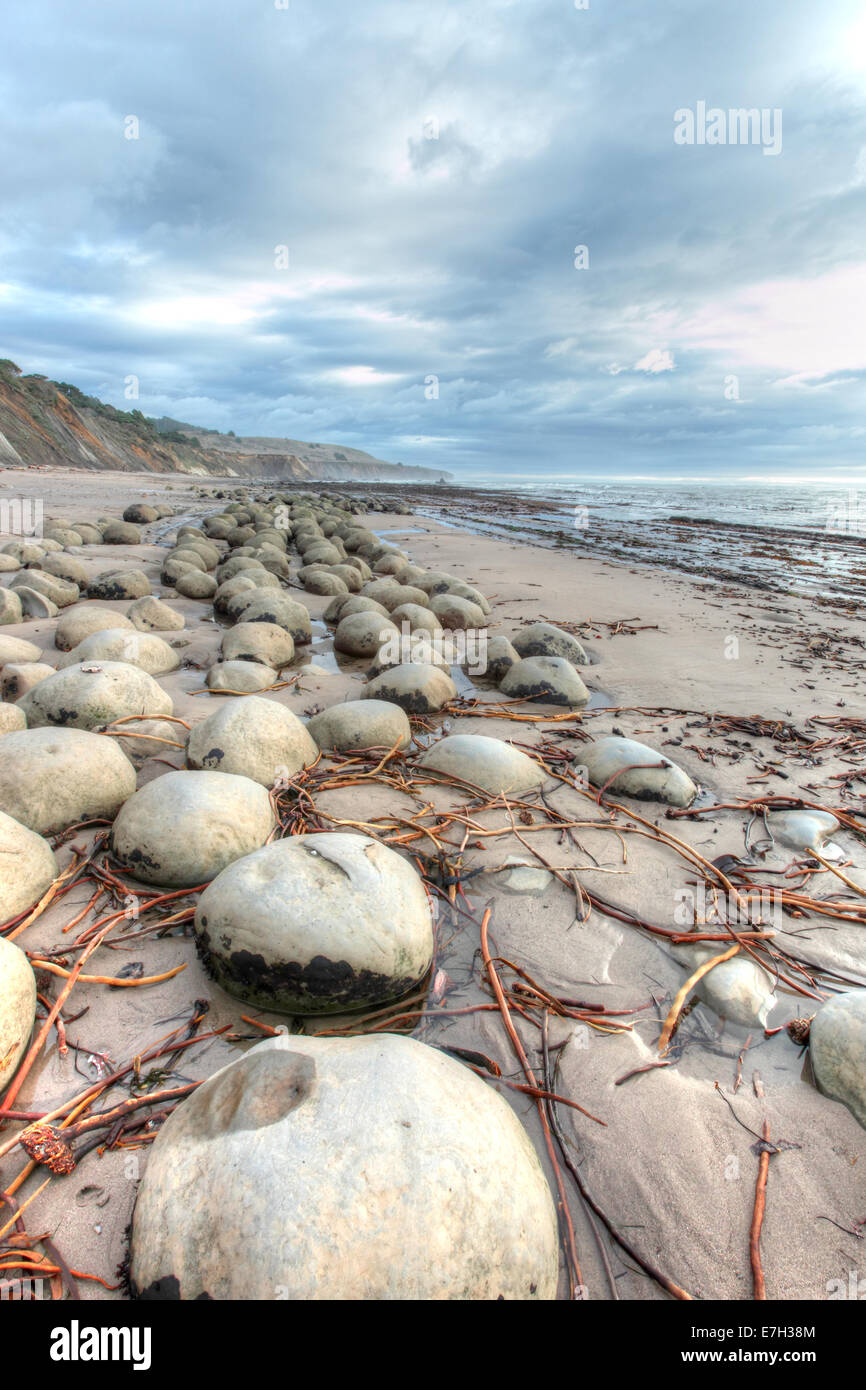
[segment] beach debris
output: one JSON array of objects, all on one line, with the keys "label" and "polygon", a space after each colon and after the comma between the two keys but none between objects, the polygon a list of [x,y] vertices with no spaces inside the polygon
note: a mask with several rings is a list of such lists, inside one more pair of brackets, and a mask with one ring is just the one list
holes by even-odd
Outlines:
[{"label": "beach debris", "polygon": [[0,925],[28,910],[43,896],[60,872],[53,850],[44,838],[4,812],[0,811],[0,906]]},{"label": "beach debris", "polygon": [[467,1068],[441,1051],[404,1037],[392,1035],[343,1039],[292,1036],[263,1042],[204,1083],[167,1121],[154,1144],[136,1202],[131,1241],[131,1279],[139,1298],[267,1298],[361,1300],[392,1299],[547,1300],[555,1297],[557,1277],[557,1222],[549,1188],[532,1145],[510,1105]]},{"label": "beach debris", "polygon": [[202,894],[195,915],[196,936],[207,966],[226,991],[256,1006],[283,1012],[316,1014],[367,1008],[404,995],[421,981],[431,965],[433,946],[431,907],[415,867],[394,851],[363,834],[336,833],[292,836],[279,840],[225,868]]},{"label": "beach debris", "polygon": [[36,1015],[36,983],[34,973],[24,952],[11,941],[0,936],[0,1095],[4,1091],[12,1078],[28,1046]]},{"label": "beach debris", "polygon": [[813,1073],[822,1092],[846,1105],[861,1125],[866,1129],[866,989],[853,989],[822,1004],[811,1021],[809,1033],[810,1053]]},{"label": "beach debris", "polygon": [[163,639],[154,633],[128,630],[124,628],[110,628],[97,631],[86,637],[74,648],[60,657],[58,669],[63,670],[75,664],[95,662],[120,662],[134,666],[152,676],[163,674],[177,668],[180,663],[180,656]]},{"label": "beach debris", "polygon": [[422,715],[437,712],[457,695],[456,685],[446,671],[432,664],[410,662],[396,665],[383,671],[371,679],[362,692],[361,699],[385,700],[399,705],[409,714]]},{"label": "beach debris", "polygon": [[539,702],[581,709],[589,703],[590,693],[574,666],[566,658],[547,656],[533,656],[519,659],[507,672],[499,685],[499,690],[513,698],[538,698]]},{"label": "beach debris", "polygon": [[116,857],[139,880],[175,888],[189,888],[207,882],[235,860],[262,846],[273,828],[275,820],[268,793],[262,785],[248,777],[213,771],[171,771],[146,784],[126,801],[114,824],[110,845]]},{"label": "beach debris", "polygon": [[497,797],[505,792],[519,794],[536,789],[544,783],[546,776],[544,769],[525,753],[500,739],[473,734],[453,734],[439,740],[424,751],[416,764],[427,771],[436,772]]},{"label": "beach debris", "polygon": [[236,774],[250,778],[266,787],[272,787],[278,779],[288,780],[302,768],[317,761],[319,750],[302,721],[283,705],[254,694],[226,700],[210,715],[194,727],[189,737],[187,751],[188,765],[193,768]]},{"label": "beach debris", "polygon": [[120,807],[135,790],[136,776],[131,762],[113,740],[76,728],[58,728],[51,725],[10,734],[0,741],[0,809],[40,835],[57,834],[70,826],[89,819],[112,819]]},{"label": "beach debris", "polygon": [[689,807],[699,790],[687,774],[663,754],[635,740],[612,735],[591,742],[581,749],[580,758],[590,782],[612,801],[623,795],[646,800],[652,800],[678,807]]},{"label": "beach debris", "polygon": [[348,752],[355,749],[387,748],[407,748],[411,738],[411,729],[407,714],[398,704],[382,700],[368,699],[351,701],[334,705],[311,718],[307,724],[307,730],[320,748]]},{"label": "beach debris", "polygon": [[240,660],[257,662],[278,671],[294,658],[295,646],[291,633],[271,621],[239,622],[224,635],[221,644],[221,654],[224,661]]},{"label": "beach debris", "polygon": [[588,664],[589,659],[584,648],[575,636],[547,622],[536,622],[521,629],[513,638],[513,646],[522,658],[541,655],[560,657],[565,659],[575,666]]},{"label": "beach debris", "polygon": [[40,682],[24,695],[18,705],[25,712],[30,729],[51,724],[88,730],[131,714],[154,716],[173,714],[173,700],[148,673],[124,661],[105,660],[98,662],[87,661],[66,667]]}]

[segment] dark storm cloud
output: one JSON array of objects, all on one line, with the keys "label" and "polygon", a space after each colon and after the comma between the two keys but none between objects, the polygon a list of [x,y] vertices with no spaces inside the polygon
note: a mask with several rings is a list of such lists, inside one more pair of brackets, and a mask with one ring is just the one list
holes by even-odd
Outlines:
[{"label": "dark storm cloud", "polygon": [[[865,347],[855,327],[866,307],[862,229],[866,200],[865,26],[855,0],[710,3],[706,0],[594,0],[582,11],[569,0],[371,0],[367,3],[239,0],[62,5],[34,0],[8,20],[0,105],[4,194],[0,233],[3,355],[123,404],[124,378],[139,376],[142,408],[244,433],[342,440],[389,458],[481,472],[730,474],[857,469],[862,456]],[[674,111],[717,106],[783,110],[783,151],[774,157],[753,146],[674,145]]]}]

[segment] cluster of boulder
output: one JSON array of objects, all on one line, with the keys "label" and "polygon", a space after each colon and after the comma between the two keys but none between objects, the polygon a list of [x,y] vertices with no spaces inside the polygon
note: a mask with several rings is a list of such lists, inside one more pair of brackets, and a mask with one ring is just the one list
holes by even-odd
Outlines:
[{"label": "cluster of boulder", "polygon": [[[14,541],[0,549],[0,625],[36,615],[54,618],[55,665],[34,643],[0,633],[0,924],[19,919],[39,901],[59,871],[49,838],[83,822],[108,822],[112,856],[134,879],[171,890],[202,889],[195,912],[194,939],[205,966],[226,992],[247,1005],[299,1017],[375,1008],[420,987],[430,972],[434,938],[430,901],[414,862],[363,833],[280,835],[273,798],[327,753],[401,750],[419,784],[446,783],[482,800],[535,794],[546,782],[545,766],[509,742],[479,735],[445,733],[414,749],[411,717],[435,715],[455,699],[460,666],[507,697],[580,710],[591,700],[581,675],[590,658],[574,635],[545,621],[525,625],[511,638],[490,632],[492,606],[479,590],[450,574],[421,568],[366,527],[357,503],[278,493],[258,500],[243,492],[195,525],[182,524],[160,560],[161,586],[210,607],[225,629],[206,686],[226,696],[187,733],[159,679],[179,666],[171,635],[184,627],[183,614],[155,592],[144,570],[113,569],[90,580],[75,550],[91,545],[136,545],[166,510],[137,504],[120,521],[54,522],[37,542]],[[287,1038],[257,1047],[205,1083],[166,1123],[152,1149],[134,1217],[132,1278],[146,1297],[554,1297],[557,1269],[555,1212],[532,1146],[506,1103],[460,1064],[407,1037]],[[623,796],[687,808],[700,790],[671,759],[641,743],[613,735],[584,744],[572,772],[612,802]],[[313,638],[313,621],[297,590],[330,599],[324,615],[342,659],[366,664],[361,696],[301,718],[267,693]],[[819,1084],[866,1124],[866,990],[825,1003],[812,1024],[812,1061]],[[0,937],[0,1092],[26,1050],[35,1017],[35,986],[28,960],[15,944]],[[742,1027],[762,1026],[774,1001],[772,979],[752,961],[738,956],[703,976],[700,998]],[[543,893],[554,875],[512,855],[496,877],[504,892]],[[182,749],[185,767],[139,782],[138,769],[169,742]],[[689,974],[714,950],[686,942],[674,952]],[[778,821],[779,837],[831,832]],[[129,601],[124,614],[81,599]]]}]

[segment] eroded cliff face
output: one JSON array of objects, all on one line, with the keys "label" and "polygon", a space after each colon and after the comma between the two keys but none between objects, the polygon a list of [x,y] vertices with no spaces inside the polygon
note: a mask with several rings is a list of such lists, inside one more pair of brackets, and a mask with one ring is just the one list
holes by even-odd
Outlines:
[{"label": "eroded cliff face", "polygon": [[292,451],[297,442],[271,439],[243,439],[185,425],[167,429],[165,421],[153,421],[137,410],[123,411],[83,393],[75,387],[36,375],[24,376],[11,360],[0,360],[0,467],[75,467],[100,470],[270,478],[296,481],[345,480],[432,481],[442,475],[437,471],[386,463],[360,451],[319,444],[309,444],[307,459]]}]

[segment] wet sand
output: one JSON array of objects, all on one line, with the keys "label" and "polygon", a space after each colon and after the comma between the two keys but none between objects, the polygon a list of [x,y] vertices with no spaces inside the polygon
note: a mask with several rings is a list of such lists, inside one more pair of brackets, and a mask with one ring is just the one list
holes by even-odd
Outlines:
[{"label": "wet sand", "polygon": [[[561,1015],[549,1025],[554,1088],[605,1122],[557,1106],[569,1150],[594,1200],[642,1256],[696,1298],[751,1299],[748,1240],[758,1162],[753,1146],[765,1114],[780,1150],[771,1161],[762,1259],[770,1299],[818,1299],[856,1263],[857,1239],[839,1229],[864,1216],[865,1133],[845,1107],[819,1094],[810,1080],[808,1059],[783,1030],[768,1039],[756,1029],[737,1069],[748,1036],[699,1004],[682,1020],[668,1066],[625,1076],[657,1060],[659,1028],[686,974],[667,941],[621,919],[631,914],[671,931],[682,892],[696,882],[695,868],[651,830],[678,837],[708,860],[743,856],[748,812],[725,809],[671,819],[658,804],[623,800],[616,818],[568,782],[585,740],[617,731],[665,751],[703,788],[698,806],[782,796],[859,811],[863,780],[833,781],[864,764],[846,720],[864,720],[862,622],[810,599],[721,582],[468,532],[425,516],[372,513],[364,521],[418,564],[452,573],[481,589],[492,605],[490,632],[510,634],[540,618],[573,626],[593,661],[584,673],[594,699],[582,716],[528,703],[496,714],[504,697],[480,679],[444,717],[452,730],[510,739],[544,755],[566,778],[551,777],[542,804],[477,810],[456,787],[426,785],[413,798],[384,783],[322,792],[316,803],[320,816],[363,823],[387,839],[401,816],[434,829],[405,847],[443,886],[436,961],[426,1018],[415,1021],[415,1037],[474,1059],[519,1114],[548,1163],[534,1100],[494,1079],[523,1082],[498,1012],[453,1013],[492,1001],[478,961],[478,923],[488,905],[493,954],[516,963],[554,996],[619,1011],[628,1031],[615,1034]],[[138,960],[147,975],[187,967],[160,986],[119,990],[80,983],[69,1011],[88,1010],[66,1029],[71,1049],[62,1057],[54,1033],[15,1105],[43,1113],[182,1025],[199,999],[210,1006],[204,1028],[232,1031],[180,1053],[166,1086],[210,1076],[261,1036],[204,973],[188,935],[181,929],[98,951],[90,966],[109,975]],[[210,603],[184,599],[159,585],[160,544],[182,524],[220,506],[197,497],[238,486],[211,480],[70,473],[0,475],[0,497],[44,493],[46,516],[119,515],[130,501],[168,502],[179,514],[146,529],[142,547],[92,546],[79,553],[91,574],[121,564],[145,568],[157,592],[185,615],[183,632],[163,634],[181,652],[182,667],[159,680],[190,724],[210,713],[221,696],[199,693],[222,636]],[[33,1205],[29,1229],[47,1230],[69,1265],[115,1284],[146,1148],[89,1153],[69,1177],[55,1178]],[[314,640],[284,675],[299,674],[298,685],[269,695],[302,716],[358,695],[368,663],[336,657],[322,617],[330,599],[296,592],[314,619]],[[785,919],[778,942],[813,974],[819,995],[866,981],[863,927],[814,916]],[[587,1297],[644,1300],[669,1296],[602,1235],[597,1241],[587,1210],[566,1172],[566,1190]],[[60,945],[63,925],[86,905],[89,884],[49,910],[17,940],[33,955]],[[540,895],[505,895],[488,876],[512,854],[560,874]],[[817,1001],[779,985],[769,1027],[815,1012]],[[866,886],[866,848],[846,829],[834,837],[849,876]],[[53,619],[1,629],[35,642],[54,664]],[[0,1186],[8,1186],[24,1166],[20,1149],[0,1160]],[[777,845],[762,866],[781,875],[798,855]],[[540,1070],[540,1036],[533,1023],[520,1022],[525,1044]],[[835,896],[843,886],[826,873],[810,881],[814,896]],[[82,1298],[122,1297],[124,1292],[81,1280]],[[545,805],[580,827],[566,835],[546,822]],[[312,1031],[364,1025],[331,1018],[297,1025]],[[45,1179],[39,1169],[16,1192],[21,1202]],[[446,816],[470,804],[471,832]],[[139,774],[139,785],[167,769],[152,759]],[[605,899],[620,915],[587,908],[587,895]],[[807,744],[818,738],[849,740],[814,753]],[[437,818],[419,819],[419,799],[432,806]],[[271,1028],[288,1020],[256,1013]],[[559,1297],[570,1296],[564,1267]]]}]

